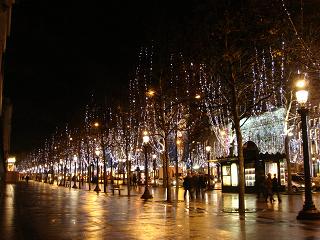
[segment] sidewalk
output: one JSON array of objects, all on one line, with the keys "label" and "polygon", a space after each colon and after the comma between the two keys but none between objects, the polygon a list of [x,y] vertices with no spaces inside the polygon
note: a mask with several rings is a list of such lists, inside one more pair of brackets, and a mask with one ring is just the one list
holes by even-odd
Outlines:
[{"label": "sidewalk", "polygon": [[[27,185],[24,181],[17,184],[8,184],[2,187],[0,205],[0,239],[130,239],[265,239],[320,239],[320,221],[297,221],[296,217],[303,206],[303,195],[282,195],[282,203],[265,203],[262,199],[257,201],[255,195],[247,194],[245,198],[247,212],[245,220],[240,220],[236,209],[238,205],[238,195],[223,193],[218,189],[205,194],[203,199],[188,200],[184,201],[182,188],[176,193],[175,188],[172,189],[172,195],[175,200],[171,203],[166,203],[164,187],[149,188],[154,198],[145,202],[140,198],[144,191],[144,187],[135,188],[129,198],[125,189],[122,195],[101,192],[97,194],[92,190],[72,189],[38,182],[30,181]],[[320,193],[314,193],[313,197],[315,205],[320,209]]]}]

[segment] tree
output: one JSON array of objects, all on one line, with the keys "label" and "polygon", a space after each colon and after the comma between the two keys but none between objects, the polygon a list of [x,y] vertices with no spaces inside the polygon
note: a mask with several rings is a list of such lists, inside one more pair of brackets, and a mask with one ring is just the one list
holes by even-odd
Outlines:
[{"label": "tree", "polygon": [[[241,129],[241,120],[249,117],[253,114],[258,114],[267,110],[270,105],[276,106],[280,103],[277,96],[272,97],[274,93],[266,86],[272,86],[273,83],[276,90],[282,81],[276,81],[277,74],[269,67],[266,68],[267,63],[275,64],[270,53],[269,48],[276,48],[280,45],[278,41],[271,42],[275,38],[270,31],[276,26],[274,21],[267,18],[270,8],[262,10],[263,4],[259,4],[254,1],[242,1],[236,4],[226,1],[225,3],[217,4],[213,10],[216,14],[215,23],[210,30],[210,41],[207,43],[211,56],[205,55],[206,65],[209,69],[207,79],[207,84],[205,90],[207,97],[213,98],[208,103],[208,111],[212,113],[211,121],[214,126],[220,126],[225,127],[231,123],[235,133],[235,147],[239,161],[239,215],[244,217],[245,213],[244,195],[245,191],[244,170],[243,141]],[[264,60],[263,67],[258,66]]]}]

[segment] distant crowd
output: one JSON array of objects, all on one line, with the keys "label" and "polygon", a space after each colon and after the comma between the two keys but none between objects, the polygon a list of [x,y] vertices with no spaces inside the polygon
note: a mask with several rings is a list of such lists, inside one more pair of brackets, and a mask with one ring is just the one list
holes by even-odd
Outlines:
[{"label": "distant crowd", "polygon": [[186,198],[188,193],[190,199],[198,198],[200,197],[204,198],[205,191],[209,190],[214,188],[214,183],[210,184],[211,183],[211,179],[209,179],[208,175],[207,175],[200,173],[195,172],[191,173],[189,171],[183,181],[184,193],[184,198]]},{"label": "distant crowd", "polygon": [[278,179],[276,176],[276,174],[274,174],[273,179],[271,173],[268,173],[267,176],[261,175],[263,174],[258,175],[256,182],[257,199],[258,198],[263,197],[266,202],[268,202],[268,199],[271,203],[275,202],[274,195],[276,195],[279,203],[281,203],[281,199],[279,191],[279,184]]}]

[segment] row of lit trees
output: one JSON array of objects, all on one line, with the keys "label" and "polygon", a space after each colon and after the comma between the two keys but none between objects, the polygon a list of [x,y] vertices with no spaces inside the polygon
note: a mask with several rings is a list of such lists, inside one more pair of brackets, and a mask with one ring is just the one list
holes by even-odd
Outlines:
[{"label": "row of lit trees", "polygon": [[[305,70],[318,66],[314,60],[309,51],[299,56],[305,46],[300,37],[292,39],[292,29],[287,26],[293,24],[286,18],[271,18],[267,14],[281,12],[286,17],[287,9],[266,9],[264,3],[256,3],[258,7],[253,9],[241,2],[238,6],[230,6],[226,3],[217,4],[210,9],[215,13],[214,23],[202,22],[195,32],[202,30],[199,36],[207,35],[200,44],[202,49],[194,48],[202,54],[188,53],[187,57],[175,51],[163,53],[161,48],[158,52],[155,46],[141,49],[135,73],[129,84],[129,101],[120,108],[88,106],[84,120],[78,127],[78,131],[71,129],[55,135],[47,141],[46,146],[31,153],[29,158],[34,165],[51,166],[63,159],[65,167],[76,152],[78,162],[88,167],[96,158],[94,154],[96,149],[102,150],[101,161],[103,165],[103,178],[105,182],[106,167],[110,167],[112,181],[115,163],[121,160],[125,163],[128,182],[133,164],[140,165],[144,158],[138,149],[142,149],[142,132],[148,131],[150,151],[160,156],[160,163],[164,171],[164,182],[167,189],[167,200],[171,201],[169,166],[174,165],[178,167],[178,149],[182,147],[184,161],[191,161],[191,150],[194,142],[202,142],[202,151],[205,157],[204,146],[211,145],[212,156],[227,156],[232,150],[239,159],[239,212],[243,215],[245,210],[244,199],[245,182],[244,177],[243,138],[240,121],[279,107],[285,107],[287,111],[285,134],[289,134],[289,130],[296,119],[296,109],[292,110],[290,95],[292,87],[292,72],[297,72],[297,61],[300,69]],[[204,166],[208,158],[199,156]],[[93,124],[97,120],[99,124],[94,131]],[[294,117],[289,117],[289,112],[294,113]],[[79,140],[70,142],[70,137]],[[127,189],[130,195],[130,183]]]},{"label": "row of lit trees", "polygon": [[[110,166],[111,171],[110,175],[113,182],[114,160],[125,159],[127,176],[130,182],[131,166],[134,159],[141,158],[141,152],[137,151],[142,145],[142,132],[147,130],[151,138],[150,144],[153,150],[161,156],[161,162],[164,172],[165,185],[168,189],[167,200],[171,202],[169,168],[170,164],[177,164],[178,133],[184,145],[191,145],[197,135],[193,133],[199,131],[203,123],[207,124],[207,132],[213,130],[215,134],[215,142],[225,144],[225,137],[224,133],[228,124],[233,123],[233,128],[237,129],[231,114],[233,107],[234,100],[228,98],[232,95],[230,82],[224,83],[219,76],[211,75],[205,64],[183,63],[183,61],[176,61],[171,57],[169,62],[171,67],[169,72],[162,75],[158,81],[148,82],[144,71],[142,78],[138,71],[135,80],[130,83],[132,90],[129,107],[125,111],[118,109],[112,112],[109,108],[99,109],[95,106],[87,109],[82,127],[75,129],[66,129],[61,133],[57,133],[45,142],[45,147],[32,154],[34,163],[43,167],[51,168],[62,160],[64,180],[65,182],[67,169],[71,175],[71,164],[73,157],[77,155],[77,160],[81,173],[93,162],[97,162],[96,173],[99,165],[94,153],[98,149],[102,150],[101,160],[103,169],[104,192],[106,184],[106,166]],[[244,110],[243,117],[259,114],[251,109],[256,108],[261,112],[257,105],[266,106],[277,97],[273,98],[265,91],[265,95],[261,95],[258,90],[261,81],[255,81],[253,72],[251,76],[240,86],[247,91],[242,91],[243,99],[241,94],[237,94],[237,102],[241,102],[240,109]],[[208,142],[208,138],[201,131],[200,141]],[[242,146],[238,140],[230,143],[238,147]],[[265,87],[269,87],[268,78],[264,82]],[[185,149],[188,157],[191,149]],[[229,149],[225,149],[223,153],[227,155]],[[207,158],[202,158],[203,166]],[[186,70],[181,74],[180,68]],[[213,156],[218,155],[214,151]],[[243,118],[239,116],[238,121]],[[260,99],[256,96],[260,94]],[[130,193],[130,183],[128,189]]]}]

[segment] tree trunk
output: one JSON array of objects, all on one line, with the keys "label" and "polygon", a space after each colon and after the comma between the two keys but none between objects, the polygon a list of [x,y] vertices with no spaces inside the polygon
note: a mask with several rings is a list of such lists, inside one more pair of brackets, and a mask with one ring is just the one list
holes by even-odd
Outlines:
[{"label": "tree trunk", "polygon": [[238,109],[237,91],[235,85],[235,80],[233,77],[233,83],[231,86],[231,105],[232,113],[236,135],[237,141],[237,147],[239,163],[239,173],[238,171],[239,179],[239,215],[244,217],[245,213],[245,204],[244,200],[245,188],[244,167],[243,145],[242,142],[242,135],[240,127],[240,119]]},{"label": "tree trunk", "polygon": [[164,163],[165,181],[167,193],[167,202],[171,202],[171,190],[170,181],[169,168],[169,164],[168,147],[168,143],[167,141],[168,137],[169,136],[165,135],[164,144],[165,144],[164,149],[165,149],[164,156]]},{"label": "tree trunk", "polygon": [[103,164],[103,181],[104,193],[108,192],[107,191],[106,188],[107,190],[107,181],[106,177],[107,179],[106,172],[106,160],[105,147],[103,141],[103,137],[100,138],[102,138],[101,143],[102,150]]},{"label": "tree trunk", "polygon": [[128,150],[128,144],[126,139],[125,153],[126,157],[126,161],[127,175],[127,186],[128,196],[130,196],[131,186],[131,169],[129,161]]},{"label": "tree trunk", "polygon": [[176,176],[175,174],[176,186],[176,200],[178,200],[178,196],[179,184],[179,177],[178,170],[179,172],[178,163],[178,146],[177,139],[178,141],[177,136],[177,132],[176,130],[175,139],[175,149],[176,147],[175,152],[175,170]]},{"label": "tree trunk", "polygon": [[[288,184],[288,193],[292,193],[292,183],[291,178],[292,180],[291,173],[291,167],[289,151],[289,138],[288,133],[285,137],[285,148],[286,158],[287,166],[288,180],[287,178]],[[279,178],[280,180],[280,175]]]},{"label": "tree trunk", "polygon": [[86,156],[88,167],[87,175],[87,179],[89,190],[91,190],[91,170],[90,155],[89,143],[88,136],[88,132],[87,135],[85,139],[86,139]]},{"label": "tree trunk", "polygon": [[82,182],[83,174],[83,159],[81,157],[81,140],[79,140],[77,152],[79,161],[80,169],[80,175],[81,177],[79,179],[79,189],[82,188],[83,188],[83,180]]}]

